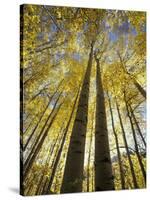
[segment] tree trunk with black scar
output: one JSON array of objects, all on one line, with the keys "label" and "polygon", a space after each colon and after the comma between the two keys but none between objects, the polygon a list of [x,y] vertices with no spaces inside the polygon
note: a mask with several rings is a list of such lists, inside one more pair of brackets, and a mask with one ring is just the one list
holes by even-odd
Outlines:
[{"label": "tree trunk with black scar", "polygon": [[48,194],[49,194],[50,190],[54,177],[54,176],[56,172],[56,168],[57,170],[58,165],[61,155],[64,145],[68,131],[73,115],[77,101],[79,94],[79,88],[74,102],[70,116],[66,127],[64,132],[60,147],[59,148],[58,152],[56,156],[56,158],[52,166],[53,166],[52,172],[50,178],[49,183],[46,189],[45,188],[45,193]]},{"label": "tree trunk with black scar", "polygon": [[114,190],[114,185],[113,180],[114,178],[112,172],[112,168],[111,163],[109,146],[108,135],[106,118],[105,107],[104,94],[101,77],[100,66],[99,60],[95,56],[96,64],[96,115],[95,134],[95,191],[99,191]]},{"label": "tree trunk with black scar", "polygon": [[108,94],[107,93],[109,104],[110,112],[111,116],[111,120],[113,132],[115,139],[116,146],[117,152],[118,161],[119,165],[120,177],[121,181],[121,185],[122,189],[126,189],[125,184],[124,172],[122,164],[121,155],[119,147],[119,143],[118,138],[115,127],[113,113],[112,109],[111,100]]},{"label": "tree trunk with black scar", "polygon": [[131,127],[133,138],[135,147],[136,153],[138,159],[139,165],[141,169],[142,174],[145,182],[146,184],[146,174],[142,160],[140,154],[137,141],[136,135],[134,127],[131,116],[129,110],[125,94],[124,93],[124,98],[126,106],[127,112]]},{"label": "tree trunk with black scar", "polygon": [[92,41],[89,57],[87,68],[82,86],[80,95],[79,100],[78,106],[74,123],[70,141],[67,157],[64,174],[63,180],[61,188],[61,193],[65,193],[80,192],[82,191],[83,170],[84,164],[84,160],[85,142],[87,126],[88,108],[89,91],[90,77],[91,70],[92,66],[93,52],[93,43]]},{"label": "tree trunk with black scar", "polygon": [[129,150],[128,144],[127,142],[126,135],[123,124],[121,116],[119,107],[117,101],[116,97],[115,99],[116,101],[116,105],[119,119],[121,128],[122,130],[123,139],[125,147],[127,154],[128,159],[130,168],[133,181],[134,188],[139,188],[136,177],[132,161]]}]

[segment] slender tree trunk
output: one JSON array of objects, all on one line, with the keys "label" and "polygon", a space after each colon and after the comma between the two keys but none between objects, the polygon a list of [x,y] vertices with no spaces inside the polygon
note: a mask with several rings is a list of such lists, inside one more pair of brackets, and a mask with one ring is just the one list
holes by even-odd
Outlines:
[{"label": "slender tree trunk", "polygon": [[96,58],[97,67],[96,78],[96,94],[97,92],[96,99],[96,115],[95,134],[95,191],[101,191],[110,190],[114,190],[114,185],[113,181],[114,177],[112,173],[112,168],[111,163],[109,146],[108,135],[106,118],[105,107],[104,94],[101,77],[100,66],[99,59]]},{"label": "slender tree trunk", "polygon": [[109,108],[110,108],[111,120],[113,132],[115,139],[116,146],[117,152],[118,161],[119,165],[120,174],[121,184],[122,189],[126,189],[125,184],[124,172],[122,164],[121,155],[119,147],[118,137],[116,131],[114,121],[113,113],[112,109],[111,102],[109,95],[108,94]]},{"label": "slender tree trunk", "polygon": [[[58,134],[56,139],[52,147],[50,147],[50,151],[48,152],[50,152],[47,159],[47,164],[51,170],[53,168],[54,162],[58,151],[58,147],[55,151],[55,153],[54,150],[55,148],[57,143],[61,141],[62,141],[62,135],[60,139],[59,136],[63,134],[64,130],[64,128],[62,131],[63,125],[64,127],[64,122],[63,122],[61,127],[60,130],[59,132],[58,130]],[[45,190],[46,190],[48,184],[48,180],[49,180],[47,176],[46,175],[44,182],[44,184],[41,190],[41,193],[39,194],[45,194]],[[53,152],[54,154],[53,159],[50,165],[49,165],[51,157],[52,154],[53,156]],[[44,180],[44,177],[43,178]]]},{"label": "slender tree trunk", "polygon": [[32,120],[31,121],[26,129],[23,133],[23,135],[25,135],[33,125],[33,122],[35,118]]},{"label": "slender tree trunk", "polygon": [[68,151],[67,157],[64,174],[63,180],[61,188],[61,193],[65,193],[80,192],[82,191],[83,170],[84,164],[84,158],[85,142],[87,126],[88,108],[89,91],[90,79],[90,75],[92,66],[93,52],[93,43],[92,43],[90,51],[88,63],[87,68],[84,79],[80,95],[78,106],[74,123]]},{"label": "slender tree trunk", "polygon": [[61,80],[54,93],[53,94],[49,99],[49,101],[44,110],[36,125],[32,131],[32,132],[27,140],[27,141],[24,147],[24,151],[25,151],[29,143],[33,136],[39,125],[42,120],[42,119],[44,116],[53,98],[58,91],[63,81],[64,80]]},{"label": "slender tree trunk", "polygon": [[125,95],[124,98],[125,102],[128,115],[129,120],[130,122],[132,133],[135,146],[136,153],[138,160],[142,173],[145,183],[146,183],[146,174],[143,163],[142,162],[142,161],[138,147],[138,145],[135,131],[131,116],[130,117],[129,109],[127,103]]},{"label": "slender tree trunk", "polygon": [[[28,173],[32,165],[40,150],[43,144],[45,139],[48,134],[50,128],[57,115],[58,112],[62,104],[63,103],[59,104],[59,105],[56,112],[54,113],[54,112],[56,106],[60,96],[59,96],[54,106],[52,111],[48,117],[43,127],[43,129],[40,133],[37,139],[37,142],[36,142],[34,147],[30,153],[27,160],[26,161],[24,165],[24,176],[25,178]],[[44,130],[44,129],[49,120],[50,120],[49,124],[45,131]],[[50,121],[51,116],[53,113],[55,114],[54,115]],[[39,138],[41,137],[41,139]],[[43,132],[44,131],[44,134]],[[40,139],[40,142],[39,140]]]},{"label": "slender tree trunk", "polygon": [[26,190],[26,195],[31,195],[31,191],[33,188],[33,183],[31,182],[29,186],[27,192]]},{"label": "slender tree trunk", "polygon": [[44,116],[49,106],[50,102],[49,100],[49,102],[44,110],[37,123],[32,132],[28,138],[24,147],[24,151],[25,151],[34,134],[37,129],[39,125],[42,120],[42,119]]},{"label": "slender tree trunk", "polygon": [[123,124],[119,108],[117,101],[117,98],[116,100],[116,105],[119,119],[121,128],[122,130],[123,138],[125,147],[127,154],[127,155],[129,162],[131,173],[133,181],[134,188],[139,188],[136,177],[132,161],[130,154],[128,145],[126,137],[126,135]]},{"label": "slender tree trunk", "polygon": [[26,177],[32,165],[38,154],[41,149],[46,137],[47,137],[49,130],[52,124],[56,117],[59,110],[61,106],[61,103],[58,107],[57,111],[54,115],[49,124],[49,125],[45,131],[42,138],[41,139],[36,149],[35,150],[34,154],[33,154],[29,163],[27,167],[26,169],[25,167],[25,172],[24,176]]},{"label": "slender tree trunk", "polygon": [[23,120],[24,122],[25,123],[31,115],[30,112],[29,114],[25,114],[27,115],[25,119]]},{"label": "slender tree trunk", "polygon": [[40,131],[40,132],[36,138],[36,140],[34,141],[32,149],[29,154],[25,162],[24,166],[26,166],[30,160],[32,155],[33,154],[35,149],[36,149],[36,145],[37,146],[39,141],[46,126],[48,122],[55,110],[57,104],[59,100],[61,94],[59,94],[59,96],[56,101],[54,105],[52,110],[48,116],[44,124],[43,125],[41,130]]},{"label": "slender tree trunk", "polygon": [[23,32],[24,26],[24,12],[23,5],[21,5],[20,8],[20,194],[23,195],[24,195],[24,188],[23,181],[24,183],[23,170],[23,129],[25,120],[30,116],[29,115],[29,114],[24,116],[26,116],[26,119],[24,119],[23,115],[24,113],[24,92],[23,88],[24,74],[23,75],[24,71],[23,64],[24,59],[23,52],[23,40],[24,36]]},{"label": "slender tree trunk", "polygon": [[[30,190],[31,189],[29,189],[31,185],[34,185],[34,183],[37,177],[37,175],[34,171],[32,174],[30,174],[27,180],[24,181],[26,181],[25,186],[25,194],[27,195],[31,195]],[[38,157],[37,158],[38,160]]]},{"label": "slender tree trunk", "polygon": [[123,68],[124,72],[129,75],[133,82],[135,86],[143,97],[146,99],[146,92],[142,87],[132,75],[133,74],[130,74],[127,70],[126,66],[122,58],[121,57],[120,53],[118,52],[117,52],[121,63]]},{"label": "slender tree trunk", "polygon": [[131,114],[135,123],[139,134],[142,140],[145,147],[146,149],[146,142],[144,138],[141,130],[136,118],[133,110],[130,104],[128,104],[130,109]]},{"label": "slender tree trunk", "polygon": [[[58,130],[58,134],[53,145],[50,147],[48,155],[46,161],[46,165],[45,163],[46,167],[48,165],[50,161],[51,155],[53,155],[54,150],[59,139],[59,138],[61,131],[62,127],[61,127],[59,132]],[[45,168],[43,172],[42,172],[40,180],[37,188],[36,195],[41,194],[41,192],[42,188],[41,190],[42,185],[41,185],[44,179],[45,175]],[[45,186],[45,183],[44,184]]]},{"label": "slender tree trunk", "polygon": [[36,74],[33,74],[26,80],[25,81],[23,84],[25,88],[26,86],[28,83],[28,82],[32,81],[36,78],[41,74],[41,71],[37,71],[37,72],[34,73]]},{"label": "slender tree trunk", "polygon": [[66,138],[70,124],[72,119],[76,104],[77,104],[77,100],[79,95],[79,90],[80,92],[79,88],[73,105],[73,106],[69,119],[67,125],[65,129],[65,132],[64,132],[61,144],[57,154],[57,156],[53,165],[53,169],[50,177],[49,183],[46,190],[45,190],[47,195],[48,194],[49,194],[50,189],[52,185],[55,173],[56,173],[56,168],[57,170],[58,165],[61,155],[64,145],[64,144],[66,140]]},{"label": "slender tree trunk", "polygon": [[134,84],[143,97],[146,99],[146,92],[140,84],[134,79],[133,80]]},{"label": "slender tree trunk", "polygon": [[46,91],[47,86],[49,86],[51,84],[49,83],[47,84],[39,91],[37,92],[39,93],[37,93],[33,96],[29,102],[30,104],[35,98],[36,100],[36,97],[40,95],[45,89]]},{"label": "slender tree trunk", "polygon": [[94,119],[95,107],[94,105],[94,109],[92,117],[92,123],[91,134],[90,138],[89,151],[88,157],[87,172],[87,192],[89,192],[89,186],[90,180],[89,182],[90,178],[90,164],[91,154],[92,148],[91,150],[92,146],[93,133]]},{"label": "slender tree trunk", "polygon": [[92,173],[92,193],[94,190],[94,164],[93,162]]}]

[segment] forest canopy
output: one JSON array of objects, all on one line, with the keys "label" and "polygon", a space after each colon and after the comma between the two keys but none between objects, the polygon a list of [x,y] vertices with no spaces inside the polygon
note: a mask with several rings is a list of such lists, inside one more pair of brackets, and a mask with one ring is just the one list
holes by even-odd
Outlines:
[{"label": "forest canopy", "polygon": [[137,11],[128,11],[81,8],[61,7],[37,5],[22,5],[20,11],[20,97],[21,119],[20,123],[21,177],[21,194],[26,195],[38,195],[49,194],[114,190],[142,188],[146,188],[146,13]]}]

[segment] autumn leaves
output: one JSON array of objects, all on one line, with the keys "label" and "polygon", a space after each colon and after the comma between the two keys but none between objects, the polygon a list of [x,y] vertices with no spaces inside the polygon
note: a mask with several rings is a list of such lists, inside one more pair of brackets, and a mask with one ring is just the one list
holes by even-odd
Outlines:
[{"label": "autumn leaves", "polygon": [[[24,5],[21,15],[22,19],[21,28],[21,69],[22,73],[21,82],[23,101],[21,104],[22,120],[23,126],[21,132],[21,143],[22,161],[21,181],[22,194],[27,195],[35,195],[57,193],[64,193],[88,191],[102,191],[118,189],[141,188],[145,187],[146,178],[145,157],[146,148],[145,127],[145,100],[146,96],[145,85],[145,32],[143,28],[145,23],[144,13],[138,15],[142,15],[142,21],[134,20],[132,12],[58,7]],[[128,24],[128,31],[120,30],[124,23]],[[109,33],[111,32],[117,35],[116,40],[112,40]],[[139,47],[140,39],[144,42]]]}]

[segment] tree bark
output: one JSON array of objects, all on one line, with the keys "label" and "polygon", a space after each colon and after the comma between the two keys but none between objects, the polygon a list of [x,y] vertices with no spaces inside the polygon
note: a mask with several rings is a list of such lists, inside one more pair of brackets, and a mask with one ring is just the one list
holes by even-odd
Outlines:
[{"label": "tree bark", "polygon": [[113,181],[114,177],[112,173],[112,168],[111,163],[109,146],[108,135],[106,118],[105,107],[104,94],[101,77],[100,66],[99,60],[95,56],[97,66],[96,75],[96,115],[95,134],[95,191],[115,190],[114,189],[114,185]]},{"label": "tree bark", "polygon": [[124,143],[126,150],[129,163],[130,168],[133,181],[134,188],[139,188],[136,177],[132,161],[130,154],[128,145],[126,137],[126,135],[123,124],[121,116],[119,107],[117,102],[117,98],[116,100],[116,105],[119,119],[121,128],[122,130],[122,132]]},{"label": "tree bark", "polygon": [[119,165],[120,175],[121,185],[122,189],[126,189],[125,184],[124,172],[122,164],[121,155],[119,147],[119,143],[118,138],[115,127],[113,114],[111,102],[109,95],[108,94],[109,107],[111,116],[111,120],[113,132],[115,139],[116,146],[117,152],[118,161]]},{"label": "tree bark", "polygon": [[80,192],[82,191],[83,170],[84,164],[84,160],[85,140],[87,127],[88,107],[89,91],[90,79],[90,75],[92,66],[93,54],[93,43],[92,41],[89,57],[87,68],[82,86],[81,92],[80,94],[78,106],[74,123],[68,151],[67,157],[64,174],[63,180],[61,188],[61,193],[65,193]]}]

